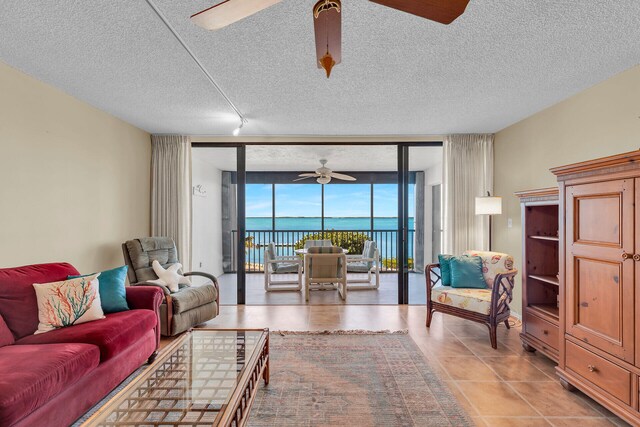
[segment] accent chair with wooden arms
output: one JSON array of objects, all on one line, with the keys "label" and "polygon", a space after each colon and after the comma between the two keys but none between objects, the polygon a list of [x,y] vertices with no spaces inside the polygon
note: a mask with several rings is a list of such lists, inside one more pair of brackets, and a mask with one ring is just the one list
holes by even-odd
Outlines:
[{"label": "accent chair with wooden arms", "polygon": [[161,334],[165,336],[173,336],[183,332],[194,326],[205,322],[217,316],[219,312],[219,286],[216,278],[211,274],[200,272],[190,272],[182,273],[185,277],[192,276],[199,276],[205,278],[205,283],[194,286],[181,285],[178,291],[173,293],[165,286],[147,281],[159,279],[152,268],[153,261],[157,260],[165,268],[172,264],[178,263],[176,246],[173,240],[167,237],[146,237],[127,241],[122,246],[125,262],[128,266],[128,278],[131,285],[157,286],[163,290],[164,300],[160,308]]},{"label": "accent chair with wooden arms", "polygon": [[449,286],[443,286],[440,268],[440,264],[431,264],[426,266],[427,308],[426,328],[430,327],[433,313],[437,311],[484,324],[489,328],[491,345],[495,350],[497,346],[497,325],[502,322],[510,329],[509,321],[510,311],[509,304],[512,300],[512,295],[514,284],[514,278],[518,271],[513,268],[513,258],[508,254],[484,251],[466,251],[463,255],[472,256],[479,256],[482,260],[483,272],[486,288],[453,288]]}]

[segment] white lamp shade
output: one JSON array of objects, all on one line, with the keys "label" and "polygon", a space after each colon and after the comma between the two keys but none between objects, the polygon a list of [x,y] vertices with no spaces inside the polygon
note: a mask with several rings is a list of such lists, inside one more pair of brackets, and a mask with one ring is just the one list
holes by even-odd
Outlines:
[{"label": "white lamp shade", "polygon": [[475,197],[475,215],[495,215],[502,214],[502,197]]}]

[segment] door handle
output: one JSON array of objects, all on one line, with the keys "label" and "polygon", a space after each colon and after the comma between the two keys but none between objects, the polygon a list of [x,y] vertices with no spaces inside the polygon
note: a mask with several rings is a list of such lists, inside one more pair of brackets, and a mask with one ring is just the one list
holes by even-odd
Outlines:
[{"label": "door handle", "polygon": [[589,364],[588,366],[588,370],[591,372],[596,372],[597,370],[597,368],[593,365]]},{"label": "door handle", "polygon": [[640,254],[634,254],[633,256],[633,260],[636,261],[640,261]]},{"label": "door handle", "polygon": [[631,255],[625,252],[623,252],[621,256],[623,260],[627,260],[627,259],[631,258]]}]

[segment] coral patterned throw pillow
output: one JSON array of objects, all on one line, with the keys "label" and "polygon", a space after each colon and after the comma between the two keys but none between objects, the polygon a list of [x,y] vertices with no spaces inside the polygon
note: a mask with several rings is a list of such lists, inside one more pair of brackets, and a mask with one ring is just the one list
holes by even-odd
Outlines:
[{"label": "coral patterned throw pillow", "polygon": [[38,329],[35,334],[43,333],[64,327],[101,319],[105,317],[100,302],[98,273],[94,275],[56,282],[41,284],[33,284],[37,296],[39,324]]}]

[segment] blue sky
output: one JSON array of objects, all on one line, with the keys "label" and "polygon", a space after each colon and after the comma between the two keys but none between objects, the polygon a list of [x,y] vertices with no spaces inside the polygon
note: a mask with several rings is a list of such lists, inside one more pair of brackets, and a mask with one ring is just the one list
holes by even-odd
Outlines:
[{"label": "blue sky", "polygon": [[[327,184],[325,188],[325,217],[370,217],[370,184]],[[321,216],[321,184],[276,184],[276,216],[298,216],[317,217]],[[246,189],[246,217],[271,217],[272,207],[271,184],[247,184]],[[375,184],[374,189],[374,217],[394,217],[397,213],[397,184]],[[410,186],[409,198],[411,211],[413,204],[413,186]]]}]

